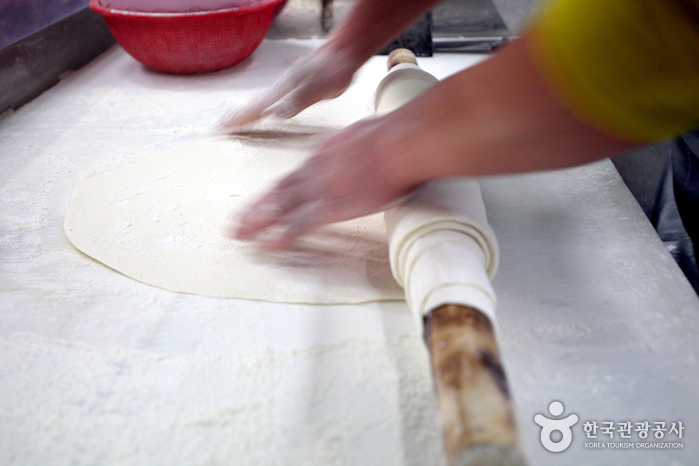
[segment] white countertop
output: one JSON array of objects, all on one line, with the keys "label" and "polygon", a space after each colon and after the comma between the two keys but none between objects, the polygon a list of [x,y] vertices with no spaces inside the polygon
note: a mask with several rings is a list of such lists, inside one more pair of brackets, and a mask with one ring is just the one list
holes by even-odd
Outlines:
[{"label": "white countertop", "polygon": [[[318,41],[265,41],[252,58],[232,69],[203,76],[171,76],[148,71],[116,46],[14,114],[0,119],[0,464],[260,464],[435,465],[443,462],[426,351],[404,302],[337,306],[308,306],[207,298],[168,292],[133,281],[84,256],[70,245],[61,227],[72,188],[80,178],[111,161],[142,156],[211,136],[211,127],[231,105],[241,104],[267,85],[295,58],[306,54]],[[494,285],[499,301],[499,339],[530,464],[694,464],[699,456],[699,301],[609,161],[585,167],[550,173],[483,180],[483,192],[491,223],[501,243],[502,261]],[[337,101],[322,103],[296,117],[300,124],[339,127],[371,113],[374,88],[385,73],[385,57],[371,59],[348,92]],[[585,442],[640,442],[634,431],[630,440],[598,434],[598,440],[586,440],[581,423],[586,422],[684,422],[683,439],[669,433],[661,442],[682,442],[683,449],[585,449]],[[563,401],[565,412],[579,415],[571,448],[559,454],[547,453],[539,441],[540,428],[532,420],[554,400]],[[482,59],[476,55],[452,54],[420,60],[421,67],[441,78]]]}]

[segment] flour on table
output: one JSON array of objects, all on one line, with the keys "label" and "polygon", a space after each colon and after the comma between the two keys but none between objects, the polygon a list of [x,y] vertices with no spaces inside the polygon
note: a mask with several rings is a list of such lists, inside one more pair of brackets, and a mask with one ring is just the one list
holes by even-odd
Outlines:
[{"label": "flour on table", "polygon": [[385,228],[382,217],[375,215],[329,226],[302,240],[290,251],[272,254],[259,252],[252,244],[229,239],[224,232],[226,222],[282,175],[296,167],[307,157],[320,138],[316,131],[261,131],[243,136],[214,138],[152,155],[136,158],[131,162],[86,176],[75,186],[64,223],[65,233],[76,248],[113,269],[144,283],[173,291],[214,297],[239,298],[293,303],[334,304],[403,299],[403,292],[391,277]]}]

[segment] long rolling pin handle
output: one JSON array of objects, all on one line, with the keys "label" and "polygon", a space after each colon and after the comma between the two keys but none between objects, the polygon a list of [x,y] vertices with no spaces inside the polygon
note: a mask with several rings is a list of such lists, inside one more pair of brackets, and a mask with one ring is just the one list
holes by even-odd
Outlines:
[{"label": "long rolling pin handle", "polygon": [[464,306],[447,304],[434,309],[425,318],[425,336],[429,351],[447,457],[449,466],[482,465],[527,465],[521,446],[506,377],[501,364],[493,327],[488,317],[478,310]]},{"label": "long rolling pin handle", "polygon": [[[520,448],[520,441],[506,378],[501,363],[492,324],[486,315],[476,309],[459,305],[445,305],[433,310],[425,317],[425,338],[429,350],[445,447],[449,466],[485,465],[502,466],[522,466],[528,464]],[[401,82],[391,80],[391,69],[400,64],[418,65],[415,55],[409,49],[396,49],[389,54],[387,63],[389,74],[378,86],[376,99],[377,115],[387,112],[410,100],[410,96],[401,94],[401,100],[382,106],[382,95],[386,88]],[[423,79],[421,86],[412,86],[413,97],[433,83],[428,79]],[[434,76],[424,73],[435,81]]]}]

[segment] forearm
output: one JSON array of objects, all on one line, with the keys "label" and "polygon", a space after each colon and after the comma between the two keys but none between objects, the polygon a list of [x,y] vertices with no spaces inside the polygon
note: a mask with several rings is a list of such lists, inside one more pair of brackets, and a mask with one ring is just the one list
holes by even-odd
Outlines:
[{"label": "forearm", "polygon": [[567,106],[561,102],[532,57],[529,35],[525,33],[523,37],[488,60],[439,83],[413,101],[384,118],[379,155],[386,177],[406,186],[414,186],[432,179],[455,175],[474,176],[525,172],[574,166],[617,154],[634,147],[633,143],[619,140],[580,118]]},{"label": "forearm", "polygon": [[[523,37],[484,62],[438,83],[402,107],[380,118],[359,121],[325,140],[311,157],[241,214],[234,235],[240,239],[250,239],[263,232],[262,246],[271,250],[287,247],[293,239],[325,224],[341,221],[379,211],[424,182],[455,176],[480,176],[561,168],[582,164],[617,154],[633,147],[633,143],[618,139],[575,112],[572,106],[559,98],[559,92],[535,62],[530,33],[525,33]],[[363,47],[380,42],[377,35],[363,41]],[[370,5],[370,0],[361,0],[363,5]],[[351,24],[357,18],[346,21],[343,25]]]},{"label": "forearm", "polygon": [[417,0],[413,1],[395,0],[358,0],[348,15],[336,26],[327,39],[326,46],[331,47],[348,52],[357,63],[363,63],[380,50],[384,45],[441,1],[439,0]]}]

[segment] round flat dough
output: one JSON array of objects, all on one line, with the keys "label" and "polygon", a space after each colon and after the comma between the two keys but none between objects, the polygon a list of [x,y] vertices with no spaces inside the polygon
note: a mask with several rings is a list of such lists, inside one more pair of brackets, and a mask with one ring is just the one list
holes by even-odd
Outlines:
[{"label": "round flat dough", "polygon": [[284,173],[290,171],[305,159],[319,139],[316,134],[302,133],[261,132],[246,137],[214,138],[142,158],[86,176],[75,186],[64,223],[65,232],[74,246],[89,256],[133,279],[168,290],[214,297],[237,298],[293,303],[334,304],[404,299],[403,292],[391,276],[385,227],[381,214],[329,226],[302,240],[290,251],[272,254],[262,253],[251,244],[230,239],[223,234],[227,220]]}]

